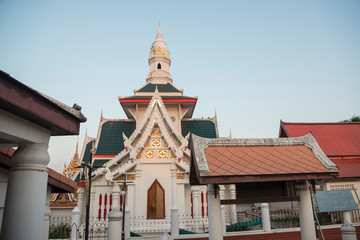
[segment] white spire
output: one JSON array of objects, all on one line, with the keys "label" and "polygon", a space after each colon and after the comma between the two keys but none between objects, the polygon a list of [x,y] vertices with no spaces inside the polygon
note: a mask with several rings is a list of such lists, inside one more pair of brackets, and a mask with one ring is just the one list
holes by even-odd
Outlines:
[{"label": "white spire", "polygon": [[166,44],[163,37],[161,29],[161,26],[159,22],[159,25],[157,35],[155,41],[155,42],[159,42],[160,41],[165,43]]},{"label": "white spire", "polygon": [[153,43],[149,55],[148,63],[149,61],[150,70],[149,74],[146,80],[149,82],[159,84],[164,84],[173,81],[170,74],[169,69],[171,63],[170,54],[168,50],[167,45],[163,37],[160,22],[159,25],[158,30],[155,41]]}]

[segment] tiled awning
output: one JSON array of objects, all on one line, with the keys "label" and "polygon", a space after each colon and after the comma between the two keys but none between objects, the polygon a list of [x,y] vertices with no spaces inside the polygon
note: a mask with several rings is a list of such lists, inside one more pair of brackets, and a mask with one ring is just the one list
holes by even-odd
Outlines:
[{"label": "tiled awning", "polygon": [[315,179],[331,179],[337,176],[338,170],[335,164],[328,159],[321,149],[312,135],[308,134],[307,136],[296,138],[284,138],[242,139],[226,139],[222,138],[214,139],[207,139],[192,135],[191,141],[192,145],[192,154],[190,180],[192,184],[204,184],[213,183],[222,184],[227,183],[281,181],[312,180]]}]

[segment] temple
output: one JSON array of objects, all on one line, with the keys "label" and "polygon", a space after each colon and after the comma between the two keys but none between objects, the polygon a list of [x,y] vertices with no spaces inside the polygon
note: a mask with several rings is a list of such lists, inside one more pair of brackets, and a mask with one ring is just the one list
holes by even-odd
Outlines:
[{"label": "temple", "polygon": [[[216,117],[196,119],[193,115],[197,101],[197,97],[184,96],[183,91],[174,85],[170,72],[171,58],[159,24],[156,38],[151,47],[148,60],[150,68],[145,84],[134,91],[134,95],[117,98],[128,119],[107,119],[101,114],[98,133],[96,137],[92,138],[86,135],[83,146],[83,150],[78,162],[92,163],[96,170],[93,172],[90,215],[96,216],[97,220],[106,221],[106,215],[111,209],[114,187],[120,186],[126,193],[125,200],[121,196],[119,205],[121,211],[124,200],[131,211],[131,218],[136,219],[144,219],[153,230],[159,230],[155,220],[170,218],[170,208],[176,206],[179,210],[179,214],[187,217],[195,216],[201,218],[206,217],[204,211],[200,212],[200,207],[195,210],[192,204],[194,197],[198,206],[206,204],[206,187],[190,187],[189,176],[191,153],[189,147],[189,137],[191,133],[208,138],[215,138],[219,137]],[[72,162],[66,170],[66,174],[79,182],[81,177],[81,171],[72,172]],[[84,194],[81,190],[78,195]],[[81,205],[83,213],[84,204]],[[143,227],[139,225],[139,231]],[[136,226],[132,229],[136,232]]]}]

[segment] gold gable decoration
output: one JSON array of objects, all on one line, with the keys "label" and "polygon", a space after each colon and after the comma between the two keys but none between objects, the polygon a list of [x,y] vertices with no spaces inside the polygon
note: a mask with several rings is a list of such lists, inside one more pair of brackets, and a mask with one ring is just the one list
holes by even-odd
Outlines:
[{"label": "gold gable decoration", "polygon": [[117,181],[129,181],[137,179],[135,177],[135,168],[133,168],[123,174],[114,180]]},{"label": "gold gable decoration", "polygon": [[165,54],[160,47],[160,45],[156,51],[155,51],[154,55],[159,55],[157,54],[165,55]]},{"label": "gold gable decoration", "polygon": [[188,175],[185,171],[178,167],[177,172],[177,179],[188,179],[189,176]]},{"label": "gold gable decoration", "polygon": [[162,135],[159,129],[160,128],[154,127],[153,132],[152,130],[151,136],[154,137],[158,136],[161,137]]}]

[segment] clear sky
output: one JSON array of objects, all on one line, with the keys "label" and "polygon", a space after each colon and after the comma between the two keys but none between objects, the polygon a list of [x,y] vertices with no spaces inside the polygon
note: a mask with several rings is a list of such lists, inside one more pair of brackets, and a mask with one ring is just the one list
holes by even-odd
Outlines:
[{"label": "clear sky", "polygon": [[[155,38],[160,19],[164,37],[171,55],[172,62],[170,70],[174,85],[183,89],[185,95],[199,97],[193,117],[212,117],[217,113],[220,136],[242,137],[277,137],[280,119],[291,122],[336,122],[360,114],[360,0],[275,1],[159,1],[131,1],[109,0],[104,1],[74,0],[52,0],[36,1],[0,0],[0,69],[27,85],[71,106],[75,103],[82,106],[82,112],[89,120],[81,126],[79,141],[81,151],[86,129],[89,136],[96,138],[101,110],[106,118],[126,118],[116,97],[133,95],[133,90],[144,85],[149,69],[147,61],[150,48]],[[77,136],[67,137],[55,137],[51,139],[49,150],[51,158],[50,167],[62,172],[64,162],[69,162],[74,154]]]}]

